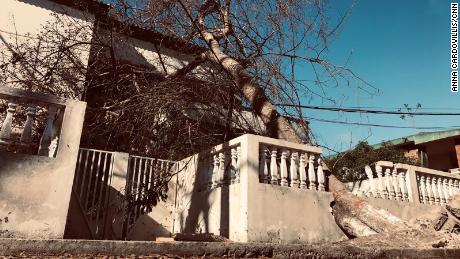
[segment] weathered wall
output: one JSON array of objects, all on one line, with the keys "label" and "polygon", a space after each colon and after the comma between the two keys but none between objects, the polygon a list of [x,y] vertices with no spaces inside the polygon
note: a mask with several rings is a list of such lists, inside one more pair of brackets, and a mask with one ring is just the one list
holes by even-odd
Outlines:
[{"label": "weathered wall", "polygon": [[427,212],[432,211],[436,211],[441,208],[440,206],[427,204],[415,203],[405,202],[375,198],[370,198],[368,197],[363,199],[368,200],[371,205],[381,208],[386,210],[392,214],[406,221],[412,222],[417,219],[423,216],[427,216]]},{"label": "weathered wall", "polygon": [[333,200],[332,194],[327,192],[321,192],[309,190],[292,188],[267,184],[257,184],[251,186],[256,194],[251,197],[251,205],[249,209],[250,218],[248,224],[248,236],[249,241],[280,243],[312,243],[328,241],[334,242],[347,239],[335,222],[332,214],[330,204]]},{"label": "weathered wall", "polygon": [[[36,70],[45,73],[45,66],[39,63],[43,63],[49,66],[58,60],[56,55],[51,55],[56,49],[58,44],[67,38],[67,46],[80,42],[90,42],[93,35],[93,27],[95,20],[95,15],[46,0],[2,0],[0,11],[0,36],[7,42],[0,41],[0,62],[9,62],[9,57],[12,53],[8,48],[17,49],[21,44],[25,44],[31,47],[38,44],[39,38],[52,28],[59,32],[59,36],[51,32],[49,38],[41,39],[40,48],[40,53],[33,57],[43,61],[34,65]],[[67,97],[78,98],[83,90],[86,73],[75,69],[75,65],[66,64],[65,67],[73,67],[67,70],[76,79],[69,82],[58,77],[53,80],[54,87],[61,87],[59,93],[65,93]],[[68,50],[77,58],[77,61],[86,66],[88,63],[90,48],[90,44],[77,44]],[[30,58],[29,62],[33,62],[32,57],[25,53],[26,59]],[[4,82],[13,81],[14,78],[7,78]],[[35,73],[37,78],[42,78],[36,71],[31,73]],[[25,77],[13,72],[17,76],[28,79]],[[12,82],[10,87],[16,87]],[[51,43],[53,39],[57,43]],[[14,71],[13,67],[8,68]]]},{"label": "weathered wall", "polygon": [[[194,59],[193,56],[180,53],[179,52],[156,44],[131,37],[123,36],[125,35],[115,34],[115,38],[116,40],[113,46],[115,57],[119,60],[143,67],[147,67],[152,69],[152,72],[156,72],[160,74],[171,74],[189,63],[190,61]],[[108,32],[101,31],[103,34]]]},{"label": "weathered wall", "polygon": [[82,102],[70,101],[66,107],[61,132],[60,141],[56,158],[18,154],[0,151],[0,220],[0,237],[47,238],[62,238],[64,231],[71,192],[83,121],[86,104]]}]

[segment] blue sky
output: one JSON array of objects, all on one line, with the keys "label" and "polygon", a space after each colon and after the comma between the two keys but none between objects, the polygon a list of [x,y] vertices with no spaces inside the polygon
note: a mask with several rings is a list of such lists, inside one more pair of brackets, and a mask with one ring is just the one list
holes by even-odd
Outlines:
[{"label": "blue sky", "polygon": [[[361,77],[380,90],[380,95],[372,96],[361,91],[343,85],[336,89],[347,97],[341,106],[401,107],[405,104],[415,107],[417,103],[422,104],[422,108],[450,108],[454,110],[422,110],[438,112],[460,112],[460,95],[451,93],[449,88],[450,80],[450,2],[440,0],[384,1],[359,0],[337,38],[331,43],[327,58],[337,64],[343,64],[352,52],[351,60],[348,66]],[[356,144],[360,140],[366,140],[372,144],[387,140],[430,130],[406,129],[395,129],[335,124],[311,121],[311,127],[317,138],[318,143],[340,151]],[[304,110],[304,115],[324,119],[414,127],[453,126],[460,125],[460,117],[423,116],[402,119],[397,115],[382,115],[348,114],[324,111]],[[344,11],[350,2],[340,1],[331,1],[335,8]],[[310,104],[331,105],[314,99]]]}]

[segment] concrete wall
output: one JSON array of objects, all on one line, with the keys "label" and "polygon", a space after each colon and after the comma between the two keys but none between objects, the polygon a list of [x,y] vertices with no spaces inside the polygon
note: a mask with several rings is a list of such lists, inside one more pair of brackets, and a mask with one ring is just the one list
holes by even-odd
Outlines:
[{"label": "concrete wall", "polygon": [[[190,55],[187,55],[171,49],[150,42],[118,34],[115,34],[115,42],[113,46],[115,57],[119,60],[143,67],[147,67],[160,74],[171,74],[189,63],[194,57]],[[108,34],[109,32],[101,31],[101,35]],[[109,55],[108,51],[106,55]]]},{"label": "concrete wall", "polygon": [[61,136],[56,158],[18,154],[0,151],[0,237],[43,238],[59,238],[63,237],[75,169],[86,103],[70,100],[66,107],[61,130]]},{"label": "concrete wall", "polygon": [[[32,55],[39,60],[46,60],[46,64],[51,65],[58,59],[55,55],[45,59],[45,56],[56,50],[57,44],[50,43],[51,37],[55,37],[53,40],[59,41],[63,38],[69,38],[67,45],[77,42],[90,42],[93,34],[93,27],[95,20],[94,15],[70,7],[46,0],[2,0],[0,11],[0,34],[9,46],[14,49],[22,44],[26,44],[30,47],[38,45],[39,39],[48,29],[44,29],[51,27],[57,30],[62,37],[57,37],[54,33],[50,33],[49,39],[42,40],[40,46],[41,52],[36,56]],[[62,88],[60,93],[65,93],[67,97],[78,98],[83,91],[85,76],[85,72],[77,72],[74,68],[72,75],[76,78],[70,82],[56,77],[53,83],[54,87],[58,87]],[[90,49],[90,44],[79,44],[69,49],[83,66],[88,64]],[[0,40],[0,62],[8,62],[8,57],[12,54],[4,42]],[[36,69],[43,73],[47,69],[42,65],[38,64]],[[36,62],[26,53],[26,59],[30,59],[29,62]],[[10,87],[24,87],[24,85],[15,85],[11,84]],[[4,83],[10,81],[7,77]],[[17,76],[20,75],[19,71],[18,73],[13,73]],[[73,67],[67,63],[66,67]],[[70,29],[71,33],[65,32]],[[15,68],[9,67],[10,71]]]},{"label": "concrete wall", "polygon": [[256,195],[252,197],[251,204],[249,211],[250,216],[248,224],[248,241],[279,243],[314,243],[326,241],[330,241],[334,242],[348,239],[335,222],[331,210],[330,203],[334,200],[331,193],[285,187],[259,183],[251,186]]}]

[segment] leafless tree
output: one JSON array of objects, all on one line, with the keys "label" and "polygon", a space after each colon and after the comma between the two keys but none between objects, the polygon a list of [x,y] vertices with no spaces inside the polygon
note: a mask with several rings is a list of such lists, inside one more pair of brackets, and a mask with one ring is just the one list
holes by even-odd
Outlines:
[{"label": "leafless tree", "polygon": [[[118,0],[96,29],[78,20],[68,20],[57,14],[55,23],[47,24],[38,36],[24,35],[14,44],[8,43],[1,56],[0,79],[23,88],[71,97],[79,96],[90,103],[83,140],[86,145],[99,148],[110,148],[174,159],[226,140],[231,136],[248,132],[254,132],[299,143],[303,142],[298,133],[300,127],[309,142],[311,133],[303,122],[301,109],[296,108],[276,108],[275,103],[299,104],[314,99],[333,103],[335,96],[330,92],[341,87],[353,87],[371,93],[374,89],[345,66],[333,64],[325,58],[330,43],[342,26],[350,10],[345,11],[341,17],[333,16],[327,1],[307,0],[274,1],[270,0],[180,0],[132,1]],[[335,203],[333,212],[337,223],[351,236],[364,236],[377,233],[421,233],[417,228],[372,207],[364,200],[352,196],[332,174],[328,185],[334,195]],[[160,33],[165,41],[173,39],[180,51],[187,52],[193,59],[170,74],[158,51],[163,70],[157,71],[148,66],[130,63],[119,59],[116,54],[117,44],[122,42],[124,47],[130,47],[124,36],[133,34],[133,25],[141,29]],[[246,108],[261,118],[266,131],[256,131],[254,121],[242,122]],[[81,61],[78,54],[85,50],[84,46],[91,46],[88,65]],[[293,127],[288,117],[298,118],[297,128]],[[219,121],[210,126],[209,121]]]}]

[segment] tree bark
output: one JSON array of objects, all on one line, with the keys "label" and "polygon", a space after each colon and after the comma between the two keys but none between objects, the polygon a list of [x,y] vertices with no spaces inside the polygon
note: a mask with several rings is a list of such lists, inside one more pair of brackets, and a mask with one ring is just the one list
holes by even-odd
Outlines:
[{"label": "tree bark", "polygon": [[290,123],[276,111],[276,107],[271,103],[265,94],[264,90],[256,83],[240,63],[226,54],[221,50],[219,45],[212,35],[204,33],[206,41],[210,43],[210,51],[204,53],[203,57],[214,62],[220,63],[225,71],[233,77],[236,84],[242,91],[245,98],[250,102],[253,109],[257,115],[259,115],[266,126],[269,136],[285,140],[296,143],[301,143],[303,142],[298,136]]},{"label": "tree bark", "polygon": [[355,196],[347,190],[343,183],[338,180],[333,174],[329,178],[329,188],[332,193],[334,198],[333,213],[337,223],[350,235],[355,237],[360,236],[365,236],[378,233],[384,233],[409,229],[413,228],[397,217],[382,209],[378,209],[369,204],[369,202],[361,198]]}]

